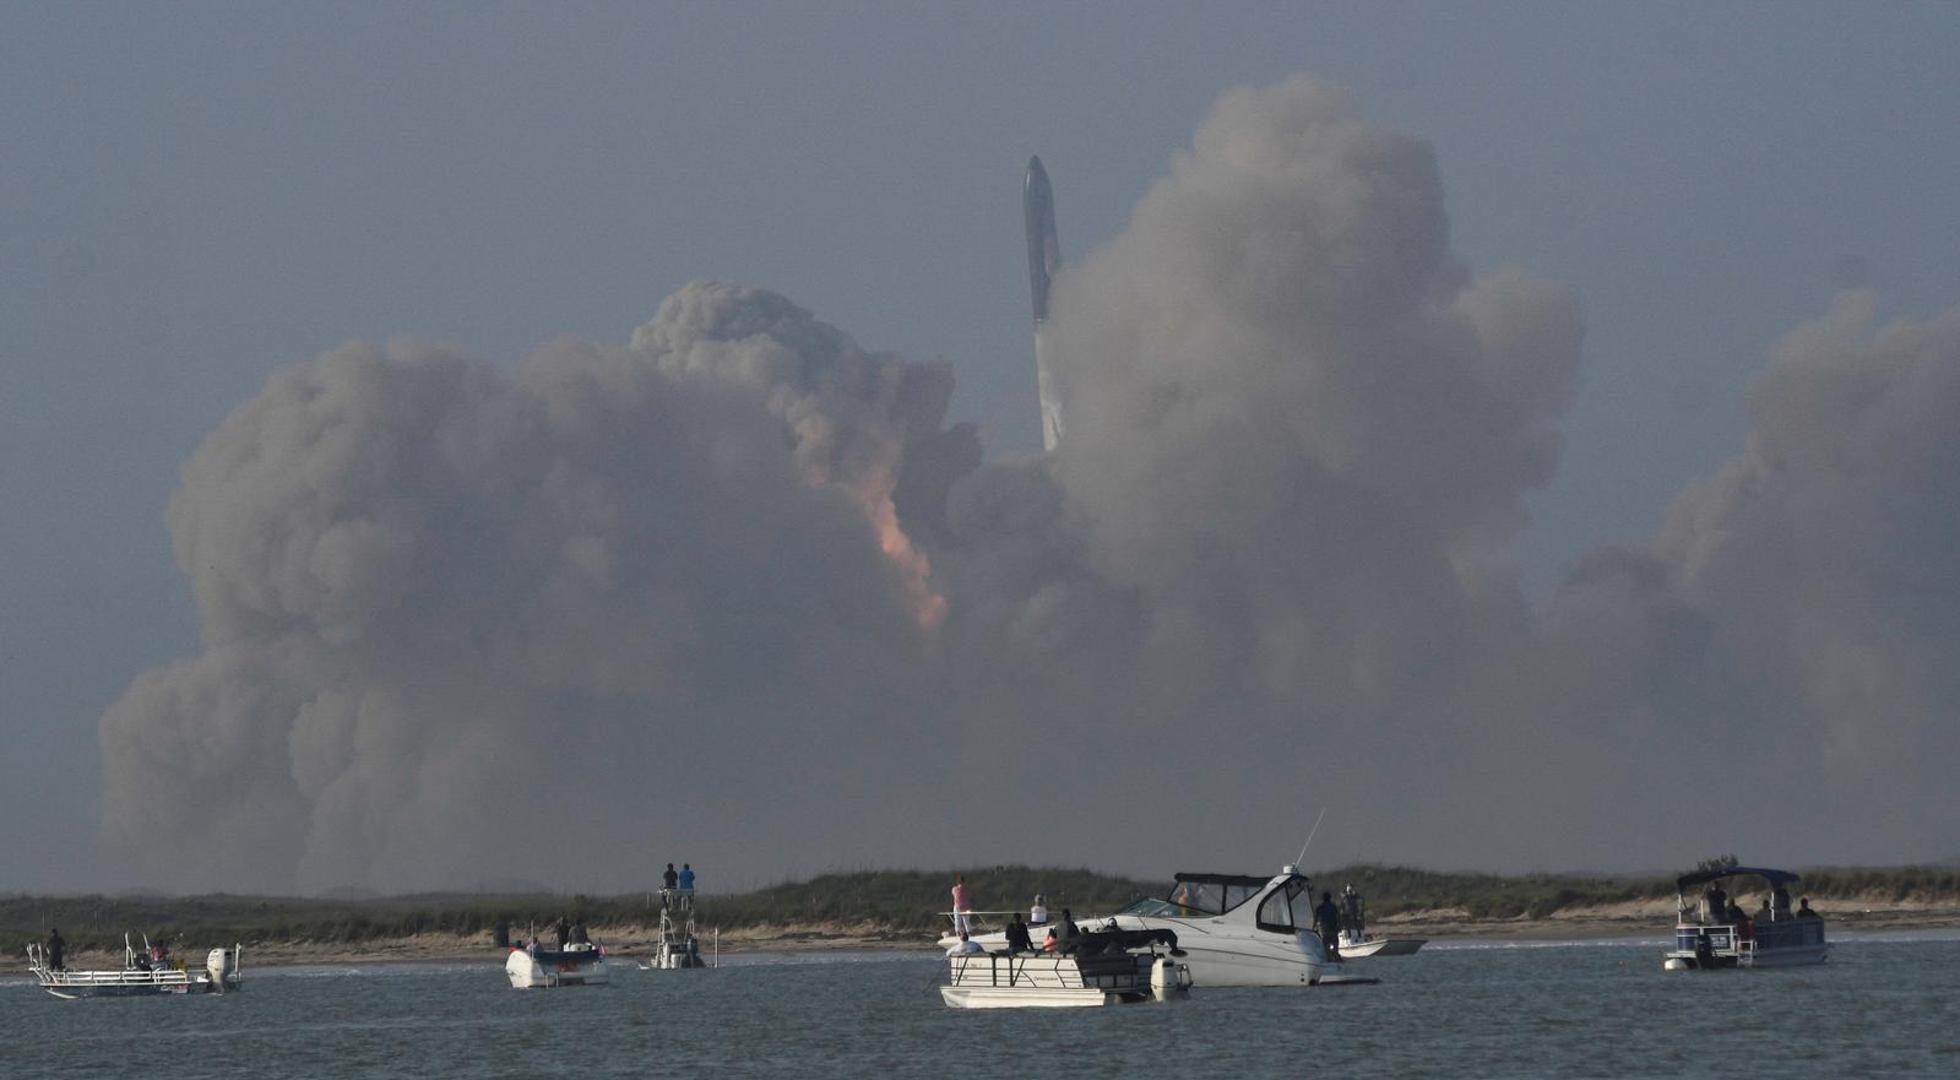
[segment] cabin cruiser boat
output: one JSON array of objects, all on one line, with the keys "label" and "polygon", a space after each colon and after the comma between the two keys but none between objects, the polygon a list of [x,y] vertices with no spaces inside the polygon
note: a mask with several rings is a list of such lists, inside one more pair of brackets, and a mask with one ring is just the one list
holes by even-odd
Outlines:
[{"label": "cabin cruiser boat", "polygon": [[[1824,963],[1827,953],[1823,918],[1810,910],[1806,899],[1803,909],[1794,913],[1789,908],[1790,886],[1801,882],[1799,875],[1783,870],[1735,866],[1692,872],[1677,879],[1677,916],[1675,947],[1664,955],[1664,971],[1793,966]],[[1748,914],[1721,886],[1737,878],[1759,877],[1768,887],[1763,902],[1754,915]],[[1703,886],[1708,888],[1691,899],[1693,889]]]},{"label": "cabin cruiser boat", "polygon": [[506,962],[506,973],[514,989],[608,984],[609,976],[602,948],[590,942],[568,942],[557,949],[544,949],[534,941],[530,947],[512,947]]},{"label": "cabin cruiser boat", "polygon": [[1179,954],[1176,935],[1168,930],[1139,931],[1107,930],[1079,934],[1066,949],[1057,951],[961,951],[958,947],[948,953],[949,983],[940,989],[946,1005],[957,1008],[1086,1007],[1173,1000],[1186,996],[1192,981],[1188,967],[1175,959]]},{"label": "cabin cruiser boat", "polygon": [[147,996],[174,994],[223,993],[240,989],[239,947],[235,944],[229,952],[222,948],[211,949],[202,970],[192,970],[180,961],[173,965],[160,947],[152,947],[146,939],[144,952],[138,954],[125,934],[125,963],[121,970],[77,970],[51,967],[43,945],[28,944],[29,969],[42,989],[56,998],[71,1000],[88,997]]},{"label": "cabin cruiser boat", "polygon": [[[1077,921],[1084,929],[1111,928],[1131,931],[1170,930],[1176,935],[1195,984],[1202,986],[1309,986],[1372,983],[1380,980],[1343,974],[1339,958],[1329,957],[1313,928],[1313,899],[1309,881],[1290,865],[1271,878],[1205,873],[1177,873],[1169,897],[1140,899],[1112,915]],[[973,938],[985,949],[1004,949],[1004,933],[988,933]],[[1031,934],[1039,942],[1044,927],[1030,925]],[[942,947],[956,942],[955,936],[942,939]]]}]

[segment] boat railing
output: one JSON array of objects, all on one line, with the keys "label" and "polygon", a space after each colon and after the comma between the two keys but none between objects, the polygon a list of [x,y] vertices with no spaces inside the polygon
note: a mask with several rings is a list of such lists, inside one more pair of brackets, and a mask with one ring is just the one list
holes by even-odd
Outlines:
[{"label": "boat railing", "polygon": [[1082,988],[1129,991],[1148,981],[1148,973],[1140,970],[1134,955],[1126,952],[1116,957],[1089,958],[1045,952],[996,952],[951,953],[953,985],[977,985],[984,978],[988,985],[998,987]]},{"label": "boat railing", "polygon": [[[966,919],[966,928],[969,934],[990,933],[998,929],[1004,928],[1004,921],[1022,913],[1019,909],[1002,911],[984,911],[976,910],[939,912],[941,916],[948,918],[952,928],[950,933],[955,935],[961,930],[961,918]],[[984,918],[998,918],[1003,920],[1003,927],[985,927],[977,920]],[[1056,920],[1052,919],[1042,923],[1027,923],[1031,928],[1039,926],[1043,927],[1055,925]]]}]

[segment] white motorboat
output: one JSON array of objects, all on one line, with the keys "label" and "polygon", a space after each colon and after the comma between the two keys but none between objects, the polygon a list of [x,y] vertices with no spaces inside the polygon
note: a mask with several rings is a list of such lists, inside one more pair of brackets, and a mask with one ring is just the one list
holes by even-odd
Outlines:
[{"label": "white motorboat", "polygon": [[940,989],[946,1005],[958,1008],[1041,1008],[1086,1007],[1173,1000],[1186,996],[1192,981],[1188,967],[1177,961],[1176,936],[1168,931],[1110,931],[1079,934],[1068,951],[1035,952],[1006,950],[948,953],[949,983]]},{"label": "white motorboat", "polygon": [[[1372,983],[1380,980],[1345,974],[1338,958],[1330,958],[1313,928],[1313,906],[1309,880],[1289,865],[1273,878],[1205,873],[1179,873],[1167,899],[1143,898],[1112,915],[1077,921],[1084,928],[1108,927],[1125,930],[1171,930],[1176,936],[1194,981],[1201,987],[1246,986],[1327,986]],[[1004,933],[994,932],[973,937],[984,949],[1004,949]],[[1039,943],[1046,927],[1029,926],[1032,936]],[[955,943],[956,935],[941,939],[942,947]],[[968,917],[994,913],[974,912]]]},{"label": "white motorboat", "polygon": [[1341,960],[1409,955],[1417,952],[1427,939],[1407,938],[1377,938],[1367,930],[1364,900],[1351,884],[1344,887],[1341,897],[1341,927],[1337,940],[1337,952]]},{"label": "white motorboat", "polygon": [[28,944],[29,969],[42,989],[53,996],[67,1000],[94,997],[219,993],[237,990],[241,984],[239,947],[235,944],[229,952],[220,947],[209,950],[203,970],[193,970],[180,961],[172,964],[160,950],[147,946],[138,954],[125,934],[125,964],[121,970],[78,970],[51,967],[46,952],[40,944]]},{"label": "white motorboat", "polygon": [[506,962],[506,972],[513,988],[547,988],[551,987],[605,985],[610,980],[603,951],[598,945],[588,942],[566,943],[558,949],[545,949],[537,946],[512,948]]},{"label": "white motorboat", "polygon": [[[1809,908],[1807,898],[1801,910],[1792,913],[1789,906],[1790,886],[1801,882],[1800,875],[1783,870],[1732,866],[1694,872],[1677,878],[1677,917],[1675,947],[1664,954],[1663,969],[1669,971],[1819,965],[1827,959],[1824,920]],[[1761,878],[1767,887],[1760,907],[1752,916],[1722,887],[1724,883],[1747,877]],[[1707,889],[1691,901],[1690,890],[1706,885]]]}]

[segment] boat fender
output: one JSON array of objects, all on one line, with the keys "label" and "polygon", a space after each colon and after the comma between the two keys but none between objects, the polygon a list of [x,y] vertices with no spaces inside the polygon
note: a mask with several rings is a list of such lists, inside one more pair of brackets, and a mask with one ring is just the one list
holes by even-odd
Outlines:
[{"label": "boat fender", "polygon": [[1664,963],[1664,970],[1672,972],[1690,970],[1692,966],[1688,960],[1678,957],[1667,959]]}]

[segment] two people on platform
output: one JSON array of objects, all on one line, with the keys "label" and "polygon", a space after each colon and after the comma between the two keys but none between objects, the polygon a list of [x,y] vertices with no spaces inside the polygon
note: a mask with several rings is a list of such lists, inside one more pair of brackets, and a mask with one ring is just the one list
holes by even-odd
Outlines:
[{"label": "two people on platform", "polygon": [[672,863],[668,863],[662,877],[662,907],[669,909],[692,909],[695,892],[695,873],[691,868],[691,864],[683,863],[681,870],[677,871]]}]

